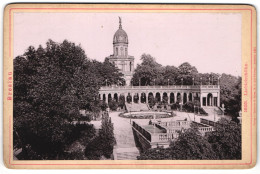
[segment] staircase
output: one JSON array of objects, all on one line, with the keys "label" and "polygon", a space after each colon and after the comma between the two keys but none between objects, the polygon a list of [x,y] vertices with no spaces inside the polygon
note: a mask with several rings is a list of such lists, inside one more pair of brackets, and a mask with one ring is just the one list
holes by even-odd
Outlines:
[{"label": "staircase", "polygon": [[137,160],[137,156],[140,156],[139,150],[135,147],[130,147],[128,148],[115,148],[113,152],[114,160]]},{"label": "staircase", "polygon": [[215,111],[215,114],[220,115],[224,114],[223,113],[223,112],[219,107],[213,106],[206,106],[208,107],[203,107],[203,108],[208,114],[209,115],[214,115],[214,113]]},{"label": "staircase", "polygon": [[127,103],[125,104],[126,106],[126,110],[129,112],[134,112],[145,111],[149,111],[149,106],[148,108],[147,104],[143,103],[130,103],[132,104]]}]

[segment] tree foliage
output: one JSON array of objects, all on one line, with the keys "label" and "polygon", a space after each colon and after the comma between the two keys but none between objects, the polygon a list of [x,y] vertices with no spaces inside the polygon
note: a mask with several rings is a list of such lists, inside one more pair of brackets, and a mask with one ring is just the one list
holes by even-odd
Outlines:
[{"label": "tree foliage", "polygon": [[113,148],[116,142],[115,139],[113,129],[113,124],[111,123],[111,119],[107,113],[105,113],[102,117],[102,124],[100,132],[99,130],[99,135],[91,142],[87,145],[85,150],[85,154],[88,159],[97,160],[98,160],[103,156],[106,158],[110,158],[113,152]]},{"label": "tree foliage", "polygon": [[[148,54],[143,54],[141,57],[141,64],[138,64],[136,70],[135,68],[134,74],[132,80],[134,85],[139,86],[139,79],[142,86],[163,85],[161,86],[172,85],[220,85],[221,90],[220,91],[220,103],[225,105],[226,111],[229,115],[236,117],[238,116],[238,113],[241,109],[241,77],[237,77],[230,75],[226,74],[208,73],[199,73],[197,69],[188,62],[183,63],[177,67],[171,66],[162,66],[161,64],[157,63],[155,58]],[[195,101],[200,101],[199,98],[196,98]],[[178,98],[178,102],[180,102],[181,98]]]},{"label": "tree foliage", "polygon": [[210,144],[211,143],[213,149],[216,153],[217,154],[219,159],[231,159],[229,160],[237,159],[241,159],[241,124],[238,124],[232,121],[230,121],[226,119],[221,119],[217,125],[216,126],[216,131],[210,133],[206,136]]},{"label": "tree foliage", "polygon": [[22,147],[25,153],[27,148],[35,152],[39,158],[54,159],[73,140],[67,137],[72,137],[73,131],[69,122],[73,120],[77,120],[80,116],[79,110],[81,109],[96,113],[100,112],[100,103],[98,97],[98,93],[100,86],[104,84],[104,77],[110,82],[115,82],[120,81],[122,76],[114,66],[108,62],[102,63],[88,59],[83,49],[79,46],[66,40],[61,43],[57,43],[51,40],[46,43],[46,48],[40,46],[36,49],[31,46],[27,49],[23,56],[19,56],[14,59],[14,131],[15,137],[13,146]]},{"label": "tree foliage", "polygon": [[140,160],[158,160],[156,159],[167,160],[171,159],[174,160],[219,160],[228,160],[241,159],[241,125],[231,121],[225,119],[221,119],[216,126],[216,130],[207,134],[206,136],[202,136],[199,132],[196,126],[192,126],[188,129],[180,131],[177,139],[171,143],[170,148],[164,148],[158,147],[153,149],[149,149],[142,153],[138,158]]},{"label": "tree foliage", "polygon": [[176,141],[172,142],[169,148],[161,148],[159,147],[154,149],[150,149],[141,154],[141,156],[137,158],[140,160],[155,160],[159,159],[164,160],[197,160],[199,159],[204,160],[213,159],[217,159],[217,157],[211,146],[211,145],[207,140],[207,139],[200,135],[200,134],[196,128],[191,128],[181,131],[183,132],[179,132],[179,136]]}]

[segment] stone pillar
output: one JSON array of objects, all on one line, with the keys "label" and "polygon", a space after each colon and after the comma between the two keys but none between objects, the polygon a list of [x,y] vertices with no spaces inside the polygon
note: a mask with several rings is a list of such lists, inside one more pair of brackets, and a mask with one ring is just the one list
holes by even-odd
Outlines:
[{"label": "stone pillar", "polygon": [[103,94],[100,94],[100,101],[104,100],[103,99]]},{"label": "stone pillar", "polygon": [[106,98],[106,102],[108,105],[108,94],[105,94]]},{"label": "stone pillar", "polygon": [[146,103],[148,103],[148,97],[149,93],[146,93],[145,95],[146,99]]},{"label": "stone pillar", "polygon": [[174,93],[174,103],[178,102],[177,101],[177,93]]},{"label": "stone pillar", "polygon": [[183,106],[183,93],[184,92],[180,93],[181,97],[181,103]]},{"label": "stone pillar", "polygon": [[202,93],[198,94],[200,95],[200,107],[204,106],[203,105],[203,102]]},{"label": "stone pillar", "polygon": [[220,107],[220,92],[218,92],[217,99],[217,106]]},{"label": "stone pillar", "polygon": [[208,106],[208,97],[207,99],[208,94],[206,97],[206,106]]},{"label": "stone pillar", "polygon": [[142,93],[140,93],[138,94],[139,98],[138,103],[141,103],[141,97]]},{"label": "stone pillar", "polygon": [[134,102],[134,94],[136,93],[131,93],[132,98],[131,102],[132,101],[133,104]]},{"label": "stone pillar", "polygon": [[114,93],[111,93],[111,100],[115,100],[114,97]]},{"label": "stone pillar", "polygon": [[160,98],[161,98],[160,100],[162,103],[163,99],[163,93],[160,93]]},{"label": "stone pillar", "polygon": [[168,104],[170,104],[170,93],[167,93],[168,100]]}]

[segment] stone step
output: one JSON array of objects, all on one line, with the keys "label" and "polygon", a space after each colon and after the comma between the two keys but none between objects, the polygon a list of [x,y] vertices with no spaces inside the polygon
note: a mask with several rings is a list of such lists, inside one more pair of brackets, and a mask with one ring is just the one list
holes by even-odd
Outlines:
[{"label": "stone step", "polygon": [[117,160],[135,160],[138,158],[136,157],[140,155],[140,154],[139,150],[135,147],[131,147],[129,148],[115,148],[113,153],[114,155],[114,159]]}]

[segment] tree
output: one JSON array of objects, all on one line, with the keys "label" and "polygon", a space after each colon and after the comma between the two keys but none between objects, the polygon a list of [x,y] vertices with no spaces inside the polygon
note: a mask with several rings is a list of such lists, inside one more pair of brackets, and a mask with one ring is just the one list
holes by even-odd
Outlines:
[{"label": "tree", "polygon": [[108,62],[101,63],[88,59],[83,49],[79,46],[66,40],[61,43],[57,43],[51,40],[46,43],[46,49],[41,46],[36,49],[31,46],[27,49],[23,56],[19,56],[14,59],[14,146],[23,148],[24,159],[57,159],[67,146],[74,141],[75,136],[71,136],[74,132],[70,121],[77,120],[81,117],[79,110],[87,110],[94,113],[94,115],[98,114],[101,108],[98,96],[99,87],[104,83],[103,75],[101,69],[106,70],[107,79],[113,83],[119,80],[122,76],[113,65]]},{"label": "tree", "polygon": [[216,130],[212,132],[207,135],[208,142],[211,144],[212,148],[216,153],[217,154],[219,159],[232,160],[237,159],[241,159],[241,125],[229,120],[222,118],[218,123],[216,126]]},{"label": "tree", "polygon": [[114,135],[113,129],[113,124],[111,123],[111,119],[107,113],[102,116],[102,121],[101,130],[99,131],[99,135],[95,138],[87,145],[85,150],[85,154],[88,159],[98,160],[103,156],[109,159],[113,152],[113,148],[116,142]]},{"label": "tree", "polygon": [[202,136],[198,131],[196,127],[191,128],[187,129],[179,133],[179,136],[177,140],[172,143],[170,148],[171,148],[173,154],[173,159],[184,160],[193,160],[200,159],[204,160],[211,159],[217,159],[217,157],[211,146],[211,145],[207,140],[207,139]]},{"label": "tree", "polygon": [[141,83],[141,84],[146,86],[149,85],[154,85],[154,80],[162,79],[162,71],[161,67],[163,67],[155,61],[155,58],[148,54],[143,54],[141,57],[142,63],[137,65],[132,80],[134,85],[138,86],[139,84],[139,79]]},{"label": "tree", "polygon": [[162,148],[158,147],[154,149],[150,149],[142,153],[138,159],[141,160],[170,160],[168,159],[175,160],[199,160],[218,159],[210,144],[207,140],[207,139],[202,136],[201,136],[196,127],[193,126],[193,127],[179,132],[179,136],[176,141],[172,142],[169,148]]},{"label": "tree", "polygon": [[118,106],[118,104],[115,100],[111,100],[108,104],[110,109],[114,111],[117,110]]},{"label": "tree", "polygon": [[125,106],[125,96],[121,95],[119,97],[118,106],[122,108],[121,109]]},{"label": "tree", "polygon": [[225,111],[230,115],[236,118],[239,114],[238,114],[241,109],[241,77],[235,77],[235,76],[224,74],[223,73],[220,79],[220,87],[221,89],[220,102],[224,104],[226,109]]},{"label": "tree", "polygon": [[178,73],[179,71],[179,76],[177,78],[177,84],[182,85],[180,84],[187,85],[192,85],[193,83],[193,78],[197,75],[198,71],[197,71],[196,67],[192,66],[187,62],[184,62],[186,63],[182,63],[178,68],[179,69]]}]

